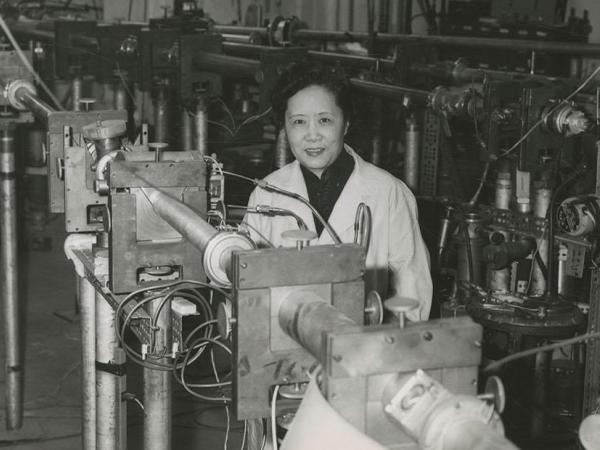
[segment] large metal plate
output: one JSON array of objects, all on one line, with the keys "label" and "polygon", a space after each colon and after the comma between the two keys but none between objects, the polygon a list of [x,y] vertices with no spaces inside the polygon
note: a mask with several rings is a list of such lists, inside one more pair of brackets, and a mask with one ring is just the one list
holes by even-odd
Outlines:
[{"label": "large metal plate", "polygon": [[197,161],[164,161],[160,162],[146,161],[128,161],[114,160],[109,167],[109,183],[111,189],[126,188],[151,187],[174,187],[197,186],[205,180],[206,172],[206,164],[203,160]]},{"label": "large metal plate", "polygon": [[454,367],[478,365],[481,357],[482,328],[468,317],[461,317],[451,320],[435,320],[413,324],[403,329],[390,325],[364,328],[360,331],[348,330],[328,333],[327,363],[326,372],[328,377],[348,377],[365,376],[375,373],[405,372],[419,368],[423,370],[444,367]]},{"label": "large metal plate", "polygon": [[[350,244],[339,245],[307,247],[300,251],[294,248],[267,249],[255,251],[239,252],[234,255],[234,266],[235,270],[233,284],[236,289],[255,289],[259,288],[292,285],[332,283],[338,283],[358,280],[364,275],[365,267],[365,251],[363,247]],[[306,270],[313,267],[318,270]]]}]

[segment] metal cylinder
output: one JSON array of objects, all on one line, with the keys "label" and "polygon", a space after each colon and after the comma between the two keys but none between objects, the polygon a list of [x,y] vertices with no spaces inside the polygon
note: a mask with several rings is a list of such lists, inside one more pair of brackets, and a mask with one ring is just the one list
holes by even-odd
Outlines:
[{"label": "metal cylinder", "polygon": [[[535,217],[541,218],[545,218],[549,209],[552,196],[552,191],[547,186],[537,186],[534,192],[534,198],[533,213]],[[533,262],[533,269],[529,293],[535,295],[540,295],[547,291],[547,281],[544,273],[536,257]],[[548,239],[545,237],[537,241],[537,253],[539,258],[546,267],[548,267],[549,247]]]},{"label": "metal cylinder", "polygon": [[181,133],[181,147],[183,151],[188,151],[193,149],[193,144],[192,121],[192,116],[189,110],[183,105],[181,113],[181,123],[180,127]]},{"label": "metal cylinder", "polygon": [[79,300],[80,322],[82,345],[82,448],[85,450],[96,450],[96,397],[95,356],[95,290],[93,286],[84,276],[79,279]]},{"label": "metal cylinder", "polygon": [[208,118],[206,100],[203,95],[197,95],[193,121],[193,138],[194,150],[196,150],[202,155],[207,155],[207,130]]},{"label": "metal cylinder", "polygon": [[[513,192],[512,187],[511,173],[500,171],[496,180],[494,206],[499,209],[510,210],[510,206]],[[488,279],[488,287],[493,290],[504,291],[510,291],[511,271],[510,267],[502,269],[496,270],[490,268]],[[506,242],[510,242],[510,234],[506,232],[500,232],[504,237]]]},{"label": "metal cylinder", "polygon": [[126,446],[125,429],[126,409],[121,397],[125,387],[124,357],[118,347],[115,331],[115,314],[112,308],[99,292],[96,292],[95,299],[96,331],[95,360],[96,394],[96,448],[106,450],[123,450]]},{"label": "metal cylinder", "polygon": [[168,134],[169,128],[169,117],[168,96],[166,84],[160,84],[157,89],[154,101],[154,141],[159,142],[169,142],[169,138]]},{"label": "metal cylinder", "polygon": [[498,175],[495,186],[495,195],[494,206],[500,209],[509,210],[512,197],[512,185],[511,176],[509,172],[499,172]]},{"label": "metal cylinder", "polygon": [[335,329],[346,326],[357,326],[356,322],[326,302],[312,291],[296,291],[289,294],[282,302],[278,312],[279,324],[284,331],[308,351],[321,363],[325,363],[322,359],[322,337],[323,331]]},{"label": "metal cylinder", "polygon": [[20,102],[30,111],[34,114],[34,116],[44,123],[46,123],[49,117],[55,110],[36,95],[25,88],[19,88],[15,93],[15,98]]},{"label": "metal cylinder", "polygon": [[193,61],[193,65],[197,70],[214,72],[223,75],[229,75],[234,74],[238,77],[244,77],[259,81],[262,76],[261,68],[262,62],[252,59],[243,58],[208,52],[199,52],[194,55]]},{"label": "metal cylinder", "polygon": [[128,110],[128,97],[127,92],[122,82],[120,82],[115,85],[114,90],[114,109],[119,110]]},{"label": "metal cylinder", "polygon": [[567,269],[568,251],[568,247],[564,244],[560,243],[562,244],[558,244],[558,252],[557,275],[557,292],[560,296],[564,296],[568,295],[567,289],[568,281]]},{"label": "metal cylinder", "polygon": [[404,172],[404,182],[415,192],[418,188],[418,174],[420,155],[420,131],[416,119],[412,116],[406,121],[405,138],[406,146]]},{"label": "metal cylinder", "polygon": [[83,93],[83,82],[81,77],[77,76],[72,79],[71,84],[72,111],[80,111],[81,107],[80,102],[83,96],[82,91]]},{"label": "metal cylinder", "polygon": [[485,266],[483,263],[483,249],[487,241],[480,234],[480,228],[487,221],[484,217],[476,212],[465,213],[464,219],[464,223],[460,225],[456,239],[457,245],[457,274],[456,276],[458,281],[470,281],[479,285],[483,285],[485,272],[484,270]]},{"label": "metal cylinder", "polygon": [[45,145],[46,132],[43,128],[26,128],[25,143],[26,148],[24,149],[25,155],[25,165],[33,167],[41,167],[45,165],[44,145]]},{"label": "metal cylinder", "polygon": [[22,380],[23,376],[22,357],[20,349],[19,322],[18,275],[18,254],[16,176],[15,157],[14,126],[10,125],[3,125],[0,131],[0,287],[2,292],[5,352],[5,379],[6,421],[7,429],[11,430],[21,428],[23,413]]},{"label": "metal cylinder", "polygon": [[[143,374],[144,394],[144,449],[151,450],[171,450],[172,377],[169,371],[157,370],[149,368],[144,368]],[[163,305],[156,324],[159,328],[155,335],[153,353],[165,352],[171,355],[171,300]],[[147,308],[149,314],[153,316],[163,299],[150,301]],[[157,363],[166,364],[172,364],[171,358],[166,357],[156,360]]]},{"label": "metal cylinder", "polygon": [[148,197],[156,213],[168,223],[184,237],[199,249],[204,251],[212,237],[217,234],[217,230],[201,218],[191,209],[188,206],[157,190],[153,190],[148,193]]},{"label": "metal cylinder", "polygon": [[292,160],[292,155],[290,150],[288,141],[286,131],[283,126],[278,133],[276,142],[275,147],[275,151],[274,164],[277,169],[281,168],[287,164]]}]

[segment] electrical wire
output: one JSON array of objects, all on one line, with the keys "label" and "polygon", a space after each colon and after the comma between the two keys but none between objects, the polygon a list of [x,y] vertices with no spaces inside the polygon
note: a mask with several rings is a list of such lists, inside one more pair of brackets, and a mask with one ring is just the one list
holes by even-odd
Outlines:
[{"label": "electrical wire", "polygon": [[600,332],[596,332],[592,333],[589,333],[543,346],[533,348],[512,354],[491,363],[484,368],[484,372],[496,370],[505,364],[515,360],[524,358],[542,352],[554,350],[569,345],[575,344],[584,341],[595,339],[600,339]]},{"label": "electrical wire", "polygon": [[30,73],[52,101],[54,103],[58,110],[63,111],[65,110],[58,99],[35,70],[23,52],[11,31],[3,18],[2,14],[0,14],[0,26],[12,45],[15,51],[25,67]]},{"label": "electrical wire", "polygon": [[264,242],[269,248],[275,248],[275,245],[255,227],[246,221],[242,221],[241,224],[242,225],[247,227],[251,230],[255,232]]},{"label": "electrical wire", "polygon": [[242,437],[242,442],[240,448],[240,450],[244,450],[245,445],[246,441],[247,434],[248,428],[248,421],[246,420],[244,420],[244,429]]},{"label": "electrical wire", "polygon": [[337,234],[330,225],[307,199],[300,195],[278,187],[269,183],[264,180],[253,179],[242,175],[227,171],[223,171],[224,174],[248,181],[265,190],[277,193],[295,199],[299,201],[309,208],[314,215],[322,224],[325,229],[331,237],[335,244],[342,244],[341,240]]},{"label": "electrical wire", "polygon": [[276,419],[276,402],[280,386],[281,385],[276,385],[273,392],[271,404],[271,424],[272,440],[272,444],[273,450],[278,450],[277,430]]},{"label": "electrical wire", "polygon": [[545,120],[559,108],[568,102],[584,88],[600,71],[600,64],[578,87],[565,98],[559,102],[553,107],[537,121],[510,147],[506,150],[500,153],[500,156],[505,156],[511,153],[535,131],[539,126],[543,124]]}]

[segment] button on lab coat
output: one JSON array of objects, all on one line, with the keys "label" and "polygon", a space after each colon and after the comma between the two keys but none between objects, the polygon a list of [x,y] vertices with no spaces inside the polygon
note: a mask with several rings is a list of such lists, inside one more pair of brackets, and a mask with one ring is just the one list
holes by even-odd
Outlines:
[{"label": "button on lab coat", "polygon": [[[431,307],[432,287],[428,252],[420,232],[414,195],[404,183],[385,171],[363,160],[348,145],[344,148],[355,160],[354,169],[336,203],[329,219],[330,224],[344,243],[354,243],[354,223],[358,205],[362,202],[369,206],[372,214],[372,229],[366,263],[365,283],[367,292],[375,288],[384,300],[394,294],[417,299],[420,307],[406,316],[411,320],[427,320]],[[289,216],[271,217],[249,212],[245,218],[252,237],[259,244],[264,241],[253,229],[257,230],[275,246],[293,247],[296,242],[282,237],[284,231],[298,229],[297,220]],[[250,196],[248,206],[265,205],[291,210],[302,218],[310,230],[315,230],[313,215],[309,208],[298,200],[257,187]],[[269,183],[291,192],[299,194],[308,199],[307,189],[298,161],[294,161],[264,178]],[[323,245],[334,244],[331,237],[325,228],[318,238],[312,241],[309,245]]]}]

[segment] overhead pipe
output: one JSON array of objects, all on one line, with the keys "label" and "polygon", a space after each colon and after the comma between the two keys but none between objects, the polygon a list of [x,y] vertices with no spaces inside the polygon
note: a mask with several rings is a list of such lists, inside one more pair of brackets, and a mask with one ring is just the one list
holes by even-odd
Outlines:
[{"label": "overhead pipe", "polygon": [[195,68],[199,70],[215,72],[219,74],[227,75],[236,74],[234,75],[250,78],[261,82],[261,62],[256,60],[236,57],[221,54],[206,52],[198,52],[193,58],[193,64]]},{"label": "overhead pipe", "polygon": [[368,81],[356,78],[350,78],[350,85],[359,90],[363,91],[372,95],[384,97],[388,99],[403,102],[409,97],[413,105],[417,104],[426,105],[430,94],[430,91],[399,86]]},{"label": "overhead pipe", "polygon": [[[600,44],[593,44],[573,42],[539,41],[477,37],[479,38],[457,36],[379,33],[373,36],[366,32],[358,32],[323,30],[296,29],[292,31],[292,38],[300,41],[313,40],[322,40],[342,42],[363,41],[374,40],[379,43],[399,44],[404,43],[422,43],[438,45],[448,47],[487,48],[504,49],[518,51],[529,51],[533,50],[542,52],[566,54],[573,56],[600,56]],[[257,27],[219,26],[214,27],[215,32],[237,35],[255,33],[268,40],[269,34],[268,29]]]}]

